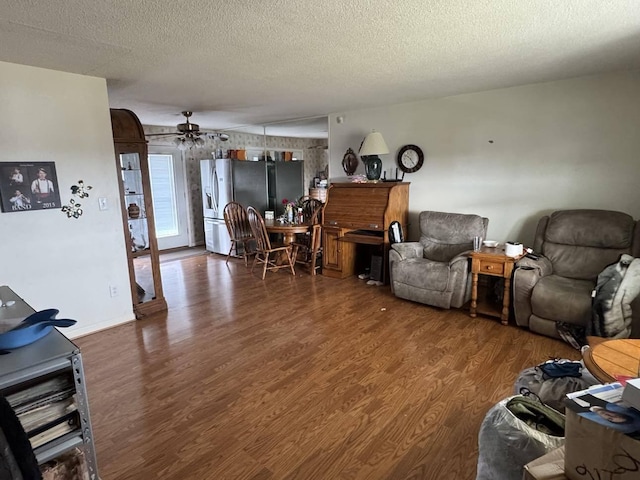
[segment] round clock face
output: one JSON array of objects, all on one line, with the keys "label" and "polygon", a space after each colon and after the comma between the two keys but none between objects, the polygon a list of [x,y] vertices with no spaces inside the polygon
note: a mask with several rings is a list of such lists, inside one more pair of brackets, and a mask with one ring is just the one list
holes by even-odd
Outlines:
[{"label": "round clock face", "polygon": [[401,170],[407,173],[414,173],[422,167],[424,160],[424,155],[420,147],[413,145],[406,145],[399,150],[397,157],[398,165]]}]

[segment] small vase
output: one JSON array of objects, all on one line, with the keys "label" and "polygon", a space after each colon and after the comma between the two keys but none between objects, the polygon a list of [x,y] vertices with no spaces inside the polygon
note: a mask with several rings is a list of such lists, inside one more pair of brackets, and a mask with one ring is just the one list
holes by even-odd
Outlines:
[{"label": "small vase", "polygon": [[287,222],[289,223],[293,223],[293,208],[289,205],[287,205],[286,210],[286,214]]},{"label": "small vase", "polygon": [[382,163],[381,159],[377,156],[362,156],[361,158],[365,166],[365,170],[366,176],[368,180],[379,180],[381,175],[382,169]]},{"label": "small vase", "polygon": [[140,217],[140,209],[138,205],[134,203],[130,204],[127,210],[128,210],[128,214],[130,218],[135,219],[136,219]]}]

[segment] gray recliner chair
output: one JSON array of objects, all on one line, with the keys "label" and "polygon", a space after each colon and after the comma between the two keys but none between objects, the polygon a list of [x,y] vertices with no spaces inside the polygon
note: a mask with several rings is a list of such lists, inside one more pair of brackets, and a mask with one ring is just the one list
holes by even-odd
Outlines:
[{"label": "gray recliner chair", "polygon": [[424,211],[419,214],[420,242],[407,242],[392,244],[389,254],[390,279],[392,292],[398,297],[442,308],[459,308],[471,298],[471,277],[469,273],[469,261],[467,253],[472,249],[474,236],[485,238],[489,219],[477,215]]},{"label": "gray recliner chair", "polygon": [[[597,276],[605,267],[618,261],[623,253],[636,257],[640,256],[640,222],[636,222],[632,217],[622,212],[599,210],[565,210],[555,212],[540,219],[537,227],[533,248],[535,252],[543,255],[537,260],[523,258],[517,262],[513,283],[513,304],[516,323],[540,334],[558,338],[557,321],[587,328],[592,316],[592,292],[596,284]],[[638,336],[638,312],[634,312],[634,323],[631,335]]]}]

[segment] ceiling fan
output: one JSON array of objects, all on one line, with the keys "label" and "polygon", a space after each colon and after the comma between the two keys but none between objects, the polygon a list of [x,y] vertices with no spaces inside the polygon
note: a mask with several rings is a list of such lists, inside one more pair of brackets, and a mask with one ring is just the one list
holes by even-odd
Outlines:
[{"label": "ceiling fan", "polygon": [[218,132],[208,133],[200,132],[199,124],[191,123],[189,119],[192,116],[193,112],[189,111],[183,111],[182,113],[186,119],[185,123],[180,123],[176,126],[177,132],[161,133],[156,133],[146,134],[146,136],[163,136],[174,135],[178,136],[174,140],[175,145],[181,150],[190,149],[194,147],[200,147],[204,146],[205,142],[203,137],[208,137],[211,139],[219,141],[226,141],[230,138],[227,134]]}]

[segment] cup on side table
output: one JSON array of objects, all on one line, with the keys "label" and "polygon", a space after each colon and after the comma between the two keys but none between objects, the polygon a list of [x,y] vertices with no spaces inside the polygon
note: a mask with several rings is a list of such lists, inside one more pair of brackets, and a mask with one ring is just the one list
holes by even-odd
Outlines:
[{"label": "cup on side table", "polygon": [[481,245],[482,247],[482,237],[478,236],[474,236],[473,243],[473,247],[474,251],[480,251]]}]

